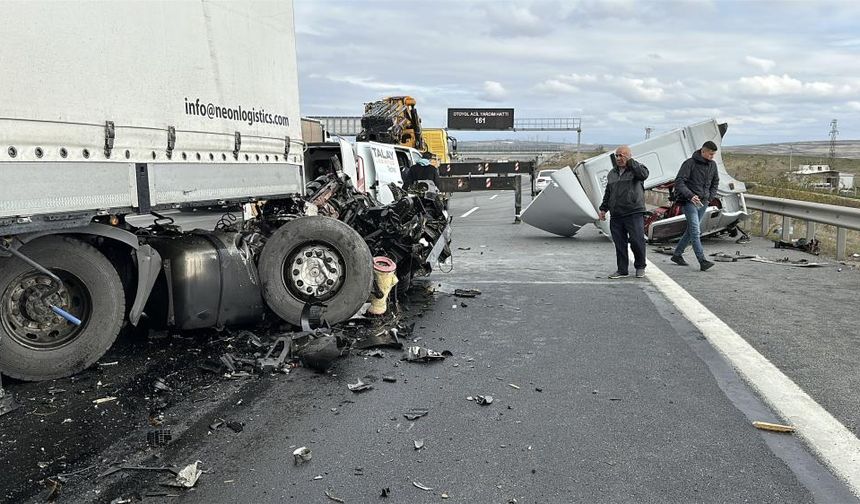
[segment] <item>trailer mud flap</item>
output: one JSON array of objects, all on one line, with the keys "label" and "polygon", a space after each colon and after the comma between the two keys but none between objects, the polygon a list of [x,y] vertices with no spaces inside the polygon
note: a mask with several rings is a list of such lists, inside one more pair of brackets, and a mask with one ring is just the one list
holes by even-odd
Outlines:
[{"label": "trailer mud flap", "polygon": [[129,312],[129,321],[133,326],[137,326],[147,301],[162,267],[162,259],[159,253],[149,245],[144,245],[136,250],[138,279],[135,297],[135,300]]}]

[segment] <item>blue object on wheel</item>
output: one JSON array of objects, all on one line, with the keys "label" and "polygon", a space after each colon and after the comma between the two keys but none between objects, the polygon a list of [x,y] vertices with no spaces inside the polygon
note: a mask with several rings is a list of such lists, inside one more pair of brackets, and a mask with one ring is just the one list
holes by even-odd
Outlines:
[{"label": "blue object on wheel", "polygon": [[80,326],[82,323],[82,321],[73,315],[62,309],[54,305],[50,305],[50,307],[54,313],[70,322],[75,325]]}]

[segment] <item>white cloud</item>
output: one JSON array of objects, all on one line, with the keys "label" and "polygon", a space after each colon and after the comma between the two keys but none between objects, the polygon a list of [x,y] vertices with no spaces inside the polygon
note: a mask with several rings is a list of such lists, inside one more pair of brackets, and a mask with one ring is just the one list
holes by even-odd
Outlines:
[{"label": "white cloud", "polygon": [[482,100],[494,102],[499,102],[503,101],[508,97],[508,93],[500,82],[492,81],[485,81],[483,84],[483,91],[480,97]]},{"label": "white cloud", "polygon": [[759,58],[752,56],[745,56],[745,62],[758,68],[765,72],[769,72],[776,64],[773,60]]},{"label": "white cloud", "polygon": [[571,94],[580,92],[579,88],[566,82],[556,79],[548,79],[536,85],[533,89],[538,92],[551,95],[566,94]]},{"label": "white cloud", "polygon": [[846,108],[849,110],[853,111],[860,112],[860,101],[851,101],[846,104]]},{"label": "white cloud", "polygon": [[526,36],[531,37],[545,34],[549,29],[546,23],[526,7],[519,6],[515,6],[505,3],[500,3],[488,6],[485,12],[490,26],[490,33],[495,36],[508,37]]},{"label": "white cloud", "polygon": [[836,97],[856,92],[855,87],[848,84],[837,85],[829,82],[818,81],[804,82],[787,74],[780,75],[770,75],[738,78],[738,89],[743,93],[755,96],[781,96],[802,95],[816,97]]}]

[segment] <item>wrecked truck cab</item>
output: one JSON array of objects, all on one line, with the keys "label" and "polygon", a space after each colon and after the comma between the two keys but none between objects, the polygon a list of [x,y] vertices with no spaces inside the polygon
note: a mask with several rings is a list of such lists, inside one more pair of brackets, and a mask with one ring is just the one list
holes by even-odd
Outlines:
[{"label": "wrecked truck cab", "polygon": [[364,174],[366,187],[366,192],[371,193],[381,204],[388,204],[394,202],[394,195],[389,187],[390,183],[402,188],[401,162],[398,158],[398,152],[393,145],[374,142],[356,142],[355,147],[358,171]]},{"label": "wrecked truck cab", "polygon": [[[609,237],[609,221],[600,221],[597,213],[603,197],[609,172],[613,167],[613,152],[607,152],[578,163],[574,168],[566,167],[551,174],[552,183],[523,211],[521,217],[524,222],[543,230],[563,236],[573,236],[582,226],[593,224]],[[673,182],[682,163],[692,155],[706,141],[711,140],[719,146],[728,127],[712,119],[675,130],[629,146],[635,159],[649,168],[649,176],[644,185],[646,190]],[[748,217],[742,194],[746,191],[745,185],[731,177],[725,169],[719,150],[715,157],[720,175],[719,198],[708,220],[710,224],[708,234],[731,230],[742,220]],[[677,216],[663,213],[668,220],[664,223],[659,219],[654,219],[648,228],[665,239],[679,238],[686,226],[683,215],[678,218],[685,223],[678,232]]]}]

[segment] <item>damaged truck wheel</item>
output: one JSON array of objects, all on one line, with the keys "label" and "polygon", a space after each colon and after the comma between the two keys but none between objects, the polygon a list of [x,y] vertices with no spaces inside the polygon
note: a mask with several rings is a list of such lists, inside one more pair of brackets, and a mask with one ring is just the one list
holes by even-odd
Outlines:
[{"label": "damaged truck wheel", "polygon": [[346,320],[356,313],[369,297],[373,278],[372,257],[368,246],[357,232],[342,222],[332,218],[320,216],[310,216],[293,220],[280,227],[268,240],[260,255],[258,270],[264,298],[270,308],[282,319],[296,326],[300,326],[302,310],[307,303],[324,304],[323,319],[333,324]]},{"label": "damaged truck wheel", "polygon": [[[59,277],[64,284],[59,290],[53,289],[51,279],[16,257],[0,259],[0,372],[17,379],[38,381],[65,377],[83,370],[99,359],[108,349],[116,338],[124,319],[125,297],[122,283],[116,270],[109,260],[93,246],[73,238],[53,236],[39,239],[22,247],[20,251]],[[59,307],[83,322],[76,326],[51,311],[50,304]]]}]

